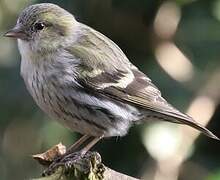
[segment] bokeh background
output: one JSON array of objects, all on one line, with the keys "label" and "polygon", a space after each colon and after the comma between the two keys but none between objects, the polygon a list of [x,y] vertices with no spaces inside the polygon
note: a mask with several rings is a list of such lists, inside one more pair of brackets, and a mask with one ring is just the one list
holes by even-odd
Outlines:
[{"label": "bokeh background", "polygon": [[[182,111],[192,115],[195,119],[204,124],[208,123],[208,127],[220,137],[220,108],[219,104],[220,96],[220,0],[175,0],[171,1],[161,0],[57,0],[53,1],[23,0],[0,0],[0,32],[2,33],[13,26],[20,11],[29,4],[44,2],[51,2],[56,3],[73,13],[78,20],[100,31],[109,37],[119,45],[133,63],[149,76],[160,89],[167,100]],[[158,122],[149,122],[149,123],[131,128],[128,136],[108,139],[99,143],[94,149],[101,153],[104,163],[108,166],[123,173],[144,179],[155,180],[220,180],[220,143],[202,135],[197,138],[198,132],[187,127],[174,124]],[[55,122],[50,120],[35,104],[25,88],[23,81],[19,74],[20,58],[15,41],[1,36],[0,41],[0,179],[5,180],[29,179],[33,177],[39,177],[43,169],[36,162],[32,160],[30,155],[42,152],[60,142],[69,145],[81,136],[71,132]]]}]

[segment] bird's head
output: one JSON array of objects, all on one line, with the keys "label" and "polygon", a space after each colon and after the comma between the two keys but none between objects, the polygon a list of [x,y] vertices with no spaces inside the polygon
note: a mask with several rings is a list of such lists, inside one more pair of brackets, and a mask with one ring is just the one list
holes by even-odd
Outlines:
[{"label": "bird's head", "polygon": [[5,36],[9,37],[13,37],[18,39],[19,49],[21,49],[25,47],[30,49],[31,51],[36,52],[55,51],[63,46],[68,43],[72,42],[74,37],[74,30],[76,33],[78,24],[73,15],[68,12],[60,7],[54,4],[48,3],[38,4],[32,5],[23,10],[18,19],[16,24],[14,28],[8,31]]}]

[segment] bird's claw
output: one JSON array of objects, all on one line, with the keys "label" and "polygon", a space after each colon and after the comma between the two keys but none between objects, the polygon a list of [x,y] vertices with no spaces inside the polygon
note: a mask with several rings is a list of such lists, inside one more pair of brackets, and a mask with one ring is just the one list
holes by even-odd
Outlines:
[{"label": "bird's claw", "polygon": [[45,170],[44,171],[42,175],[43,176],[48,176],[54,173],[59,167],[63,167],[63,170],[66,171],[72,168],[77,161],[81,160],[84,156],[84,155],[80,150],[79,152],[75,152],[70,154],[58,156],[59,157],[54,158],[53,162],[49,165],[49,167]]}]

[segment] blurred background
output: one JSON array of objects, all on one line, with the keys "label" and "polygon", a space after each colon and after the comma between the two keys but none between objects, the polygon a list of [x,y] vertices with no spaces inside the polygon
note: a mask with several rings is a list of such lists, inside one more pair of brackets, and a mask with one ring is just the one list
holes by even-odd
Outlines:
[{"label": "blurred background", "polygon": [[[0,0],[0,30],[2,34],[14,25],[21,10],[30,4],[42,2],[53,2],[73,13],[78,20],[98,30],[110,38],[119,45],[133,63],[149,76],[162,92],[163,96],[172,104],[184,112],[189,114],[202,124],[208,124],[208,128],[220,136],[220,7],[220,0],[175,0],[171,1],[161,0],[58,0],[51,1],[25,0]],[[149,123],[131,128],[129,134],[124,137],[111,138],[100,142],[94,149],[102,155],[103,161],[106,165],[120,172],[143,179],[154,180],[220,180],[220,143],[203,135],[199,136],[198,132],[188,127],[174,124],[158,122],[149,122]],[[50,120],[35,104],[25,88],[23,81],[20,75],[20,59],[15,40],[0,36],[0,179],[4,180],[27,179],[40,176],[42,169],[30,156],[41,152],[60,142],[68,146],[81,136],[71,132],[55,122]]]}]

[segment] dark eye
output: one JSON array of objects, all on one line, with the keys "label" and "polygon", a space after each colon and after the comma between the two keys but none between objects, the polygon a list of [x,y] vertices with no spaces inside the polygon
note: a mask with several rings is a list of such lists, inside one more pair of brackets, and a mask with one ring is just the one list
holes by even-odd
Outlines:
[{"label": "dark eye", "polygon": [[35,23],[34,26],[34,30],[39,31],[39,30],[43,30],[45,26],[43,23]]}]

